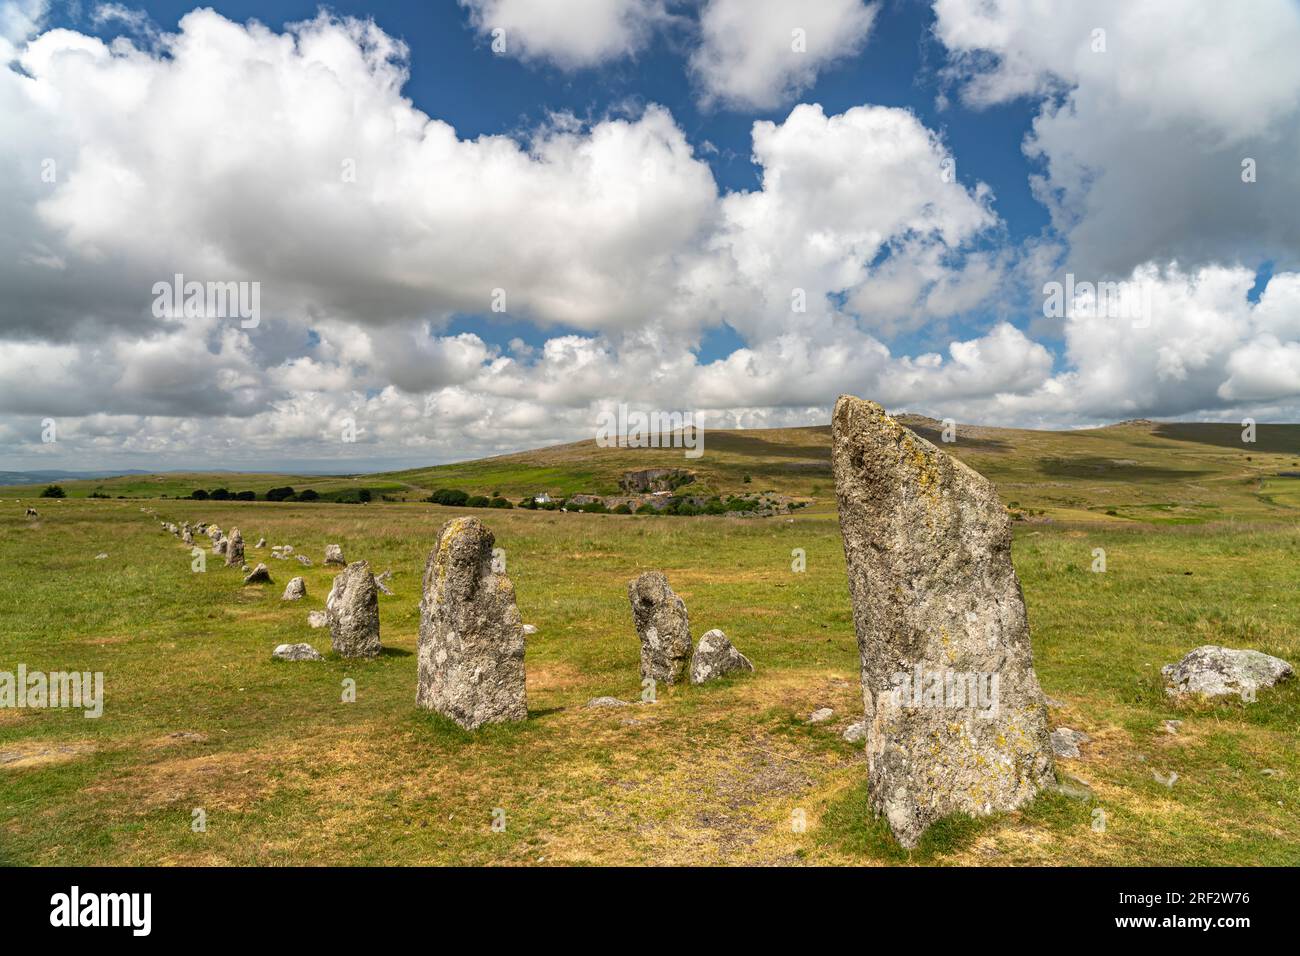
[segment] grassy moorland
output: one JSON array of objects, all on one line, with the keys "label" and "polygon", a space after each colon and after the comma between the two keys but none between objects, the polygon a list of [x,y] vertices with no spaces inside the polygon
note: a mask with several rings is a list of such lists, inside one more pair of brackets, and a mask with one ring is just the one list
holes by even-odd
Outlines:
[{"label": "grassy moorland", "polygon": [[[332,504],[90,500],[39,501],[40,519],[26,519],[10,488],[0,504],[0,669],[103,671],[107,704],[100,720],[69,711],[0,710],[0,864],[576,863],[1296,864],[1300,858],[1300,681],[1261,693],[1259,701],[1175,708],[1163,698],[1158,668],[1203,643],[1253,648],[1300,662],[1300,480],[1276,476],[1300,459],[1300,427],[1261,427],[1259,444],[1243,447],[1209,427],[1131,425],[1074,434],[964,429],[954,450],[997,482],[1006,502],[1029,519],[1016,525],[1015,559],[1029,608],[1038,674],[1054,705],[1051,721],[1089,733],[1081,760],[1058,760],[1058,771],[1088,784],[1092,798],[1045,795],[1021,813],[937,826],[914,854],[901,853],[865,809],[863,753],[839,734],[860,712],[855,643],[822,429],[748,435],[759,444],[735,446],[710,433],[704,458],[688,464],[721,491],[752,473],[754,486],[817,497],[819,506],[786,519],[687,518],[479,511],[505,551],[524,619],[539,626],[527,649],[529,721],[468,734],[413,706],[420,572],[439,525],[463,510],[413,503]],[[581,707],[594,695],[638,698],[638,646],[626,600],[626,581],[645,568],[662,568],[689,606],[694,634],[720,626],[757,665],[757,673],[704,688],[662,688],[657,703],[603,711]],[[393,573],[393,597],[380,597],[385,654],[373,662],[276,663],[269,653],[280,642],[308,641],[327,652],[328,632],[307,628],[307,611],[322,608],[332,573],[319,563],[328,542]],[[534,491],[535,469],[553,469],[555,483],[603,481],[623,468],[683,463],[676,455],[570,446],[571,465],[552,450],[385,478],[416,488]],[[189,549],[158,529],[157,519],[207,521],[242,529],[251,559],[269,563],[275,585],[246,587],[216,560],[194,574]],[[312,557],[310,570],[251,549],[261,535]],[[309,584],[306,602],[280,602],[284,582],[301,573]],[[824,705],[837,711],[829,725],[806,726],[807,713]],[[1097,547],[1106,549],[1107,573],[1089,572]],[[807,571],[791,571],[793,549],[805,549]],[[191,831],[192,812],[206,811],[206,833]],[[356,681],[356,702],[342,702],[344,680]],[[1161,730],[1169,718],[1185,721],[1176,736]],[[494,810],[504,811],[505,831],[493,830]]]}]

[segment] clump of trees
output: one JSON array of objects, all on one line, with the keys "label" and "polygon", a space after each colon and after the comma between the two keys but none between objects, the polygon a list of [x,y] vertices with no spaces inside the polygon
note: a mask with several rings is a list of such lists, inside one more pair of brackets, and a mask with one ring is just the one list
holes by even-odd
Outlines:
[{"label": "clump of trees", "polygon": [[61,486],[50,484],[40,494],[40,498],[50,498],[61,499],[67,497],[64,490]]},{"label": "clump of trees", "polygon": [[466,505],[470,498],[467,492],[456,489],[440,489],[432,493],[428,500],[432,503],[452,507],[462,507]]}]

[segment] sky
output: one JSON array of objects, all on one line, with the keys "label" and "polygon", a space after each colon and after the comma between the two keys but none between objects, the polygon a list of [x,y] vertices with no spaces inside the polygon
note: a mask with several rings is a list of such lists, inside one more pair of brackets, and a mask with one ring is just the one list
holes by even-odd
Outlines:
[{"label": "sky", "polygon": [[691,413],[708,428],[824,424],[839,393],[871,397],[892,409],[981,424],[1076,428],[1135,418],[1300,421],[1300,2],[1254,0],[1248,10],[1208,0],[816,0],[437,0],[421,3],[118,3],[0,0],[0,469],[378,470],[461,460],[594,437],[602,414],[618,408]]}]

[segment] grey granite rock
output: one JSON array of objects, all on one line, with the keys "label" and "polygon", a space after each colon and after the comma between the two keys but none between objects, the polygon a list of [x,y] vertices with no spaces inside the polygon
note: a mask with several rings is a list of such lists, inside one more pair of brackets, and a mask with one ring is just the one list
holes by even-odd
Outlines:
[{"label": "grey granite rock", "polygon": [[307,591],[304,579],[301,577],[294,577],[288,583],[282,597],[282,600],[300,600],[306,597]]},{"label": "grey granite rock", "polygon": [[1241,650],[1206,644],[1190,652],[1180,662],[1162,667],[1162,674],[1167,682],[1166,693],[1172,698],[1197,697],[1210,698],[1236,696],[1245,701],[1253,701],[1258,691],[1294,676],[1294,669],[1287,661],[1252,650]]},{"label": "grey granite rock", "polygon": [[328,544],[325,550],[324,563],[327,565],[347,565],[341,547],[337,544]]},{"label": "grey granite rock", "polygon": [[754,665],[732,645],[730,641],[721,629],[712,629],[703,635],[695,648],[690,667],[690,682],[695,685],[699,685],[736,671],[754,671]]},{"label": "grey granite rock", "polygon": [[373,658],[381,652],[378,600],[372,573],[367,562],[359,561],[346,566],[335,578],[326,603],[326,608],[333,650],[345,658]]},{"label": "grey granite rock", "polygon": [[991,482],[893,420],[878,404],[843,395],[837,402],[832,422],[832,460],[861,665],[866,720],[869,793],[874,812],[884,816],[901,845],[913,848],[930,823],[955,812],[983,815],[1019,808],[1055,779],[1044,697],[1033,668],[1029,630],[1020,586],[1011,561],[1011,522]]},{"label": "grey granite rock", "polygon": [[475,517],[462,517],[445,522],[427,561],[423,578],[418,649],[417,705],[441,713],[471,731],[489,723],[526,720],[524,637],[513,585],[505,573],[493,570],[494,535]]},{"label": "grey granite rock", "polygon": [[274,658],[287,661],[319,661],[324,659],[311,645],[304,643],[282,644],[276,647],[272,654]]},{"label": "grey granite rock", "polygon": [[629,583],[628,592],[635,626],[641,641],[641,678],[672,685],[686,678],[692,647],[688,616],[684,602],[672,590],[664,574],[649,570]]},{"label": "grey granite rock", "polygon": [[270,575],[269,570],[265,564],[260,563],[247,574],[243,580],[244,585],[273,583]]}]

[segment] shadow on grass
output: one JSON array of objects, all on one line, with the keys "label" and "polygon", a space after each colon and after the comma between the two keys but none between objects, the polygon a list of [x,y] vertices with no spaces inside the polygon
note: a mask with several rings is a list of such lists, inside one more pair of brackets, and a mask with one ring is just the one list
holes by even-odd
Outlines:
[{"label": "shadow on grass", "polygon": [[[822,818],[819,836],[822,843],[841,852],[882,862],[921,865],[942,865],[945,857],[969,848],[983,835],[1001,826],[1010,815],[998,813],[985,818],[958,813],[939,819],[927,829],[914,849],[909,851],[898,844],[884,818],[876,816],[871,807],[867,783],[864,781],[829,806]],[[1090,819],[1091,800],[1072,798],[1056,792],[1042,792],[1028,805],[1018,812],[1023,821],[1056,830],[1086,825]]]},{"label": "shadow on grass", "polygon": [[[426,734],[429,740],[459,748],[478,746],[495,746],[512,744],[536,730],[537,724],[532,720],[487,724],[473,731],[467,730],[451,719],[437,712],[415,707],[409,718],[419,731]],[[528,714],[530,718],[540,712],[533,711]]]},{"label": "shadow on grass", "polygon": [[1041,474],[1054,477],[1069,477],[1108,481],[1176,480],[1188,480],[1212,474],[1209,470],[1177,469],[1146,465],[1100,457],[1078,457],[1074,458],[1044,458],[1038,460],[1037,467]]}]

